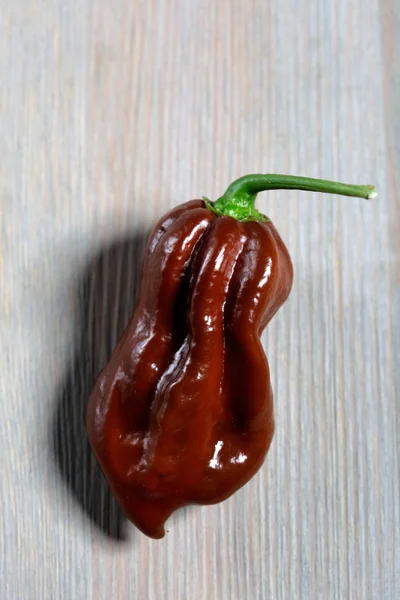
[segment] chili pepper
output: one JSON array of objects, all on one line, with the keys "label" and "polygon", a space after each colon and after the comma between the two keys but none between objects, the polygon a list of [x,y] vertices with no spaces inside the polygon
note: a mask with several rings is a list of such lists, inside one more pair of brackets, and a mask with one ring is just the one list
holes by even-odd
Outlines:
[{"label": "chili pepper", "polygon": [[190,201],[173,209],[160,220],[150,237],[145,255],[138,300],[132,317],[108,364],[99,375],[88,404],[87,427],[91,447],[115,495],[127,517],[143,532],[154,539],[164,537],[164,522],[177,509],[188,504],[210,504],[223,501],[249,481],[263,463],[274,433],[273,398],[268,363],[260,341],[262,331],[289,295],[294,276],[288,251],[273,224],[255,208],[256,193],[269,189],[299,189],[370,198],[375,195],[373,186],[354,186],[307,178],[278,175],[249,175],[236,180],[214,204],[207,199]]}]

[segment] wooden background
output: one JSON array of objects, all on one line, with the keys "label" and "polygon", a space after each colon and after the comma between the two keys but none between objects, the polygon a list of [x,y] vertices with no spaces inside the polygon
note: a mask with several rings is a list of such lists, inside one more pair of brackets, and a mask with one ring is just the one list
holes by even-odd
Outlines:
[{"label": "wooden background", "polygon": [[[136,600],[400,599],[400,492],[399,487],[400,381],[400,0],[27,0],[2,0],[0,7],[0,330],[0,599],[5,600]],[[275,222],[293,257],[296,277],[292,294],[267,331],[265,341],[275,392],[277,432],[265,466],[248,486],[222,505],[183,510],[168,522],[169,533],[163,541],[149,541],[123,519],[88,451],[82,415],[93,378],[106,359],[134,303],[143,245],[149,228],[170,206],[203,194],[215,199],[236,176],[257,171],[301,174],[377,185],[379,198],[372,202],[307,193],[281,192],[262,194],[258,204]]]}]

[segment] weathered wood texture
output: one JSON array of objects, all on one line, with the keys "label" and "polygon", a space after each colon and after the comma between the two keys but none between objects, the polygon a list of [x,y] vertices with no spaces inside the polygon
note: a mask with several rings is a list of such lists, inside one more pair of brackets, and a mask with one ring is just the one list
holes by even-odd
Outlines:
[{"label": "weathered wood texture", "polygon": [[[80,0],[3,0],[0,4],[0,328],[0,598],[6,600],[66,599],[231,600],[315,599],[392,600],[400,598],[400,493],[399,489],[400,339],[400,0]],[[133,305],[144,238],[151,223],[174,204],[203,194],[215,198],[235,176],[257,171],[302,174],[377,185],[380,199],[373,202],[302,193],[276,192],[260,196],[260,206],[276,223],[293,257],[296,278],[290,299],[271,324],[265,337],[275,391],[277,434],[264,468],[247,487],[220,506],[184,510],[169,521],[170,532],[163,541],[150,541],[123,520],[88,452],[83,423],[84,408],[94,375],[104,363]]]}]

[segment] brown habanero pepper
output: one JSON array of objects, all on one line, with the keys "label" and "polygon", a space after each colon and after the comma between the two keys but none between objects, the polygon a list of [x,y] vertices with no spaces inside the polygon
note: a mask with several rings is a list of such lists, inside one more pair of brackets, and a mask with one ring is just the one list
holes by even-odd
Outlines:
[{"label": "brown habanero pepper", "polygon": [[273,224],[255,208],[256,193],[269,189],[296,189],[370,198],[375,195],[373,186],[355,186],[307,178],[278,175],[249,175],[236,180],[214,204],[207,200],[192,200],[173,209],[158,222],[150,238],[145,255],[138,301],[132,317],[108,364],[99,375],[88,404],[87,427],[91,447],[115,495],[127,517],[143,532],[153,538],[163,538],[165,521],[177,509],[188,504],[210,504],[223,501],[248,482],[261,466],[271,443],[274,431],[273,400],[268,363],[260,341],[261,332],[289,295],[293,278],[292,263],[286,248]]}]

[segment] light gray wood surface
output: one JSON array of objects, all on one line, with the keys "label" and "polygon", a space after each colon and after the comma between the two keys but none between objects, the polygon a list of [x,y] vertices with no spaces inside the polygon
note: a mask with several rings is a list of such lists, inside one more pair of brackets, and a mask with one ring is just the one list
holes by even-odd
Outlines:
[{"label": "light gray wood surface", "polygon": [[[3,0],[0,4],[0,407],[0,600],[94,599],[151,600],[400,599],[399,413],[400,409],[400,4],[398,0]],[[277,192],[260,195],[259,205],[275,222],[293,257],[295,278],[292,294],[265,334],[276,404],[276,436],[264,467],[248,486],[220,506],[184,510],[170,519],[165,540],[149,541],[123,519],[88,452],[82,417],[93,377],[106,360],[132,308],[146,231],[170,206],[204,194],[215,199],[233,178],[249,172],[283,172],[375,184],[380,197],[374,202],[295,192]]]}]

